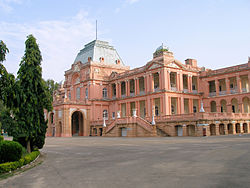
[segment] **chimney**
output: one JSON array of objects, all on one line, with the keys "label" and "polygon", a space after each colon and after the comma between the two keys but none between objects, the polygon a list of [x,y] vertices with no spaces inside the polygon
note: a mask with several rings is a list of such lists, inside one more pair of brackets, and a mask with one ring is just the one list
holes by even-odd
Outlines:
[{"label": "chimney", "polygon": [[105,62],[104,61],[104,57],[101,57],[99,58],[101,63]]},{"label": "chimney", "polygon": [[117,66],[118,65],[120,64],[120,60],[118,58],[116,61]]},{"label": "chimney", "polygon": [[88,57],[88,62],[89,62],[93,59],[91,57]]},{"label": "chimney", "polygon": [[186,65],[190,65],[192,67],[197,67],[197,60],[193,59],[186,59],[185,62]]}]

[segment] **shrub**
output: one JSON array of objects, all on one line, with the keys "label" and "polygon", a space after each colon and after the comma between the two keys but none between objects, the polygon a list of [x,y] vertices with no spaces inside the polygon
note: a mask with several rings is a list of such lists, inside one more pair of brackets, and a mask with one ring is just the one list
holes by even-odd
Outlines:
[{"label": "shrub", "polygon": [[1,142],[0,143],[0,163],[10,162],[14,161],[18,161],[21,158],[22,154],[22,147],[18,142],[5,140]]},{"label": "shrub", "polygon": [[3,173],[4,173],[15,170],[18,168],[22,167],[22,166],[27,164],[33,161],[40,153],[39,151],[35,151],[31,153],[26,155],[25,157],[20,159],[20,160],[13,162],[9,162],[1,164],[0,165],[0,174]]},{"label": "shrub", "polygon": [[4,140],[4,137],[2,136],[0,136],[0,142]]}]

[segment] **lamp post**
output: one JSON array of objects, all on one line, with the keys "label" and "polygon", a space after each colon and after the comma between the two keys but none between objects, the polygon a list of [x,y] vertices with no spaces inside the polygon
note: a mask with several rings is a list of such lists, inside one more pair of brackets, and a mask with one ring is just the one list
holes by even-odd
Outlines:
[{"label": "lamp post", "polygon": [[203,105],[203,101],[201,99],[201,105],[200,112],[205,112]]},{"label": "lamp post", "polygon": [[154,125],[156,124],[154,118],[154,106],[152,109],[152,120],[151,124]]},{"label": "lamp post", "polygon": [[106,115],[104,111],[103,114],[103,127],[106,127],[105,117],[106,119],[105,115]]}]

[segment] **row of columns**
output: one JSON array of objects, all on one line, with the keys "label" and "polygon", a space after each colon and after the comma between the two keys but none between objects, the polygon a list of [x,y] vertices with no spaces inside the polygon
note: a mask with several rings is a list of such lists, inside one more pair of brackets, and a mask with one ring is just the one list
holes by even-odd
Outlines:
[{"label": "row of columns", "polygon": [[[236,78],[237,88],[237,92],[240,93],[242,92],[242,85],[240,75],[237,75]],[[226,94],[231,94],[230,85],[230,81],[229,77],[227,77],[225,78],[226,90]],[[219,79],[215,79],[216,97],[217,96],[219,96]],[[250,86],[250,72],[248,75],[249,84]],[[208,87],[209,87],[209,83],[207,82]]]},{"label": "row of columns", "polygon": [[[150,73],[143,76],[142,76],[144,80],[144,92],[146,93],[150,92],[154,92],[154,74],[158,73],[159,77],[159,89],[162,90],[162,89],[171,90],[171,88],[170,75],[171,71],[166,69],[162,69],[161,71],[154,73]],[[125,82],[125,87],[126,91],[125,95],[128,96],[130,96],[130,80],[124,80],[126,81],[116,82],[116,98],[120,98],[121,96],[121,86],[122,82]],[[176,86],[177,91],[182,91],[183,89],[183,76],[182,72],[176,72]],[[133,78],[134,80],[134,84],[135,90],[134,95],[139,95],[140,93],[139,80],[140,76],[139,78]],[[188,74],[188,91],[191,92],[192,92],[192,75]]]},{"label": "row of columns", "polygon": [[[172,114],[171,109],[171,97],[166,94],[163,96],[159,97],[160,101],[160,106],[158,106],[159,113],[160,117],[162,115],[170,115]],[[153,98],[147,97],[145,101],[146,118],[148,117],[152,117],[152,108],[156,107],[155,106],[155,102],[154,100],[158,98]],[[176,97],[177,101],[177,110],[176,114],[185,114],[185,110],[184,97]],[[188,113],[194,113],[193,108],[193,100],[194,99],[190,98],[188,100]],[[132,116],[130,107],[131,102],[126,102],[126,116]],[[140,101],[134,101],[135,103],[135,108],[137,112],[137,115],[140,116]],[[122,111],[121,105],[125,103],[121,103],[119,104],[118,105],[118,111]],[[200,107],[198,102],[197,111],[196,111],[197,113]]]}]

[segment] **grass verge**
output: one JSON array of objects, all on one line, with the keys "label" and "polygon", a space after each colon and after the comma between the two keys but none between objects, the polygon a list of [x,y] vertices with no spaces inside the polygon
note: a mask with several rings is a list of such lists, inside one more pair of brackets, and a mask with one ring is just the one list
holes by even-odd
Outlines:
[{"label": "grass verge", "polygon": [[35,151],[31,153],[26,155],[19,160],[20,161],[11,162],[0,164],[0,180],[2,180],[14,175],[17,174],[21,173],[38,165],[42,163],[44,158],[44,156],[42,153],[41,155],[39,151]]}]

